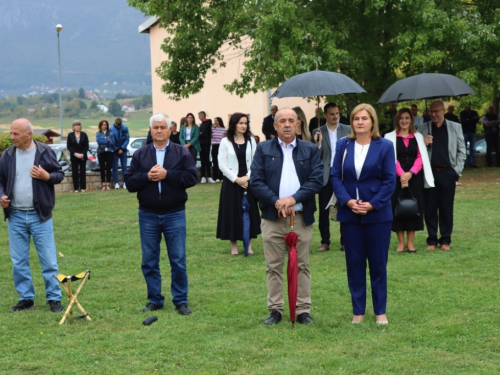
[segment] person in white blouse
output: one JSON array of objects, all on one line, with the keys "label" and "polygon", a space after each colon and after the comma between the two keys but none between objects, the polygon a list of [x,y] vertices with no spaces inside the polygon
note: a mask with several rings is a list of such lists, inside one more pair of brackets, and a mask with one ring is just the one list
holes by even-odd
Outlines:
[{"label": "person in white blouse", "polygon": [[[243,220],[242,199],[245,194],[249,203],[250,231],[250,238],[255,238],[261,233],[260,226],[260,219],[257,202],[249,186],[250,168],[257,146],[250,129],[248,116],[242,113],[234,113],[230,119],[226,137],[221,140],[218,156],[219,168],[223,175],[220,196],[216,238],[231,241],[231,255],[239,255],[237,241],[243,241]],[[253,252],[249,244],[248,254],[252,256]]]},{"label": "person in white blouse", "polygon": [[387,265],[393,215],[391,207],[391,198],[396,186],[395,152],[392,142],[380,137],[376,112],[370,104],[360,104],[354,108],[351,114],[351,134],[336,143],[336,153],[331,173],[331,181],[339,206],[337,218],[342,224],[341,229],[344,240],[348,281],[353,307],[353,316],[352,323],[360,323],[363,319],[366,307],[366,262],[369,266],[373,305],[377,324],[387,324],[386,310],[387,296]]}]

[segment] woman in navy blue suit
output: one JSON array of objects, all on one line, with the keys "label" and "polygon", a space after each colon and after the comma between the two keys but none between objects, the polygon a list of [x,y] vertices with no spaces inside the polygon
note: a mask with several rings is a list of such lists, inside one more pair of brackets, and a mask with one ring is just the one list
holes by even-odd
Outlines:
[{"label": "woman in navy blue suit", "polygon": [[337,218],[342,223],[341,230],[344,239],[348,281],[353,307],[353,324],[362,322],[366,307],[366,266],[367,260],[369,266],[373,305],[377,324],[387,324],[386,310],[387,294],[387,265],[393,215],[391,205],[391,197],[396,187],[396,177],[394,147],[390,141],[380,137],[377,114],[370,104],[360,104],[351,112],[351,134],[337,142],[335,156],[330,178],[339,206]]}]

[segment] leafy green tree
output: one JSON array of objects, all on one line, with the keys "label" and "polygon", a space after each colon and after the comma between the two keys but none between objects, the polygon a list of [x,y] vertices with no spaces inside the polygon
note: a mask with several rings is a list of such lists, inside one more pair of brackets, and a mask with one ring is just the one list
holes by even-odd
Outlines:
[{"label": "leafy green tree", "polygon": [[97,105],[98,105],[96,101],[94,99],[91,103],[90,108],[90,110],[97,110]]},{"label": "leafy green tree", "polygon": [[26,117],[28,114],[28,108],[24,106],[17,106],[14,110],[14,114],[17,118]]},{"label": "leafy green tree", "polygon": [[[435,0],[338,0],[333,3],[329,0],[213,0],[206,2],[195,0],[128,0],[128,3],[146,14],[160,17],[161,25],[171,35],[164,40],[162,49],[168,56],[168,60],[162,62],[156,72],[165,82],[161,89],[176,100],[200,91],[203,86],[207,72],[224,67],[231,59],[241,59],[244,65],[239,77],[224,88],[238,95],[275,88],[292,75],[316,69],[342,72],[361,84],[369,93],[367,97],[357,96],[355,100],[375,101],[388,86],[398,79],[425,71],[459,74],[470,64],[470,57],[465,51],[490,46],[489,53],[498,49],[498,12],[490,16],[491,22],[485,16],[486,8],[494,9],[492,0],[455,0],[451,1]],[[483,72],[500,67],[493,52],[490,58],[480,66]],[[473,47],[467,44],[474,34],[485,39]],[[476,83],[485,80],[478,74]],[[488,30],[487,36],[482,35],[483,30]]]},{"label": "leafy green tree", "polygon": [[[0,155],[4,150],[13,145],[12,138],[11,140],[10,134],[0,134]],[[47,142],[47,138],[43,135],[35,134],[33,134],[33,139],[35,140],[43,143]]]},{"label": "leafy green tree", "polygon": [[137,110],[143,107],[143,99],[141,98],[137,98],[135,99],[131,102],[134,106],[136,110]]},{"label": "leafy green tree", "polygon": [[87,105],[86,104],[83,100],[79,100],[79,105],[80,109],[85,110],[87,109]]},{"label": "leafy green tree", "polygon": [[72,89],[69,94],[70,100],[74,99],[79,97],[78,91],[76,89]]},{"label": "leafy green tree", "polygon": [[80,88],[78,91],[78,97],[81,99],[85,99],[85,92],[83,88]]},{"label": "leafy green tree", "polygon": [[146,94],[142,96],[142,107],[146,108],[147,107],[152,105],[152,95],[150,94]]},{"label": "leafy green tree", "polygon": [[112,115],[118,117],[120,117],[124,115],[124,113],[121,107],[121,106],[116,99],[113,99],[109,104],[108,108],[108,112]]},{"label": "leafy green tree", "polygon": [[80,100],[75,98],[66,104],[64,106],[64,112],[66,116],[73,117],[78,117],[80,114],[81,109],[80,104]]}]

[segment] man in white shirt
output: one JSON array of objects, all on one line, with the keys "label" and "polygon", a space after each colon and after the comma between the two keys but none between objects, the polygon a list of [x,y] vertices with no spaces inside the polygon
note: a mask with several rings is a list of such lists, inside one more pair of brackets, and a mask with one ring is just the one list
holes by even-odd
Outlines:
[{"label": "man in white shirt", "polygon": [[275,122],[277,137],[269,141],[258,144],[251,167],[250,184],[254,195],[258,198],[262,215],[261,225],[265,259],[267,267],[266,274],[268,293],[266,302],[271,316],[263,323],[270,325],[280,323],[284,310],[283,287],[283,268],[288,250],[284,237],[290,232],[289,216],[295,216],[294,230],[298,236],[297,250],[298,264],[298,284],[296,308],[297,320],[300,324],[308,324],[314,321],[310,316],[311,302],[310,292],[311,280],[309,268],[309,256],[312,233],[312,226],[316,209],[315,194],[321,189],[323,170],[317,147],[310,143],[296,138],[295,131],[297,120],[296,112],[286,107],[276,113]]},{"label": "man in white shirt", "polygon": [[[313,136],[315,142],[319,149],[319,156],[323,163],[323,187],[318,195],[319,207],[319,228],[321,236],[321,247],[316,251],[323,252],[330,250],[330,233],[329,212],[326,207],[333,193],[333,189],[329,181],[331,167],[333,164],[333,160],[335,153],[336,144],[339,139],[346,136],[350,133],[350,125],[339,124],[340,113],[339,108],[336,103],[329,102],[324,107],[324,115],[327,121]],[[341,239],[341,250],[343,250],[343,245]]]}]

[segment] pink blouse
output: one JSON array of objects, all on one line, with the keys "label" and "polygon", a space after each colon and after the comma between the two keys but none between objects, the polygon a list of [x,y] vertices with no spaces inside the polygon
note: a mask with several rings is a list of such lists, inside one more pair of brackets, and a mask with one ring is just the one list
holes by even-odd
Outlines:
[{"label": "pink blouse", "polygon": [[[422,169],[423,164],[421,154],[419,149],[417,149],[417,156],[415,161],[411,169],[409,170],[411,171],[415,174],[419,173]],[[402,138],[407,149],[411,138],[415,138],[414,134],[410,134],[405,138],[399,133],[395,136]],[[402,168],[399,162],[399,161],[396,160],[396,172],[398,177],[406,173]]]}]

